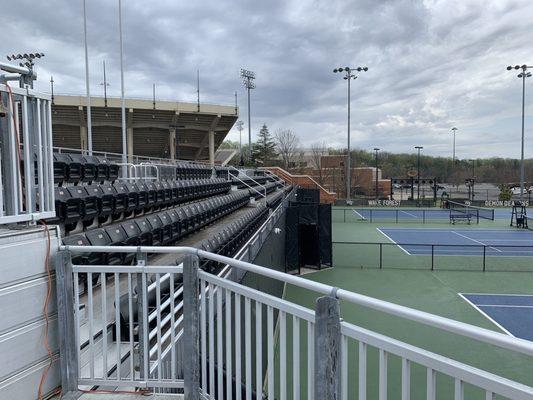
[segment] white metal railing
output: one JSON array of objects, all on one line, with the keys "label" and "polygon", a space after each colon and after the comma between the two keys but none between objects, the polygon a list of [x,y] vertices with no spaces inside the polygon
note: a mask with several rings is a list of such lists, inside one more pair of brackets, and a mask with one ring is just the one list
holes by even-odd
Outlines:
[{"label": "white metal railing", "polygon": [[[89,376],[75,377],[75,386],[82,384],[117,386],[184,388],[209,398],[245,398],[260,398],[260,393],[272,398],[331,399],[333,395],[346,400],[355,391],[361,400],[367,398],[367,384],[372,381],[377,382],[379,399],[387,399],[389,379],[401,383],[402,399],[410,399],[412,377],[420,378],[419,365],[423,368],[427,399],[437,399],[436,374],[446,376],[455,383],[443,398],[464,399],[464,385],[472,386],[488,400],[499,396],[511,399],[533,399],[533,388],[346,322],[340,318],[339,300],[376,310],[528,356],[533,356],[533,343],[475,326],[362,295],[252,264],[192,248],[180,247],[154,247],[62,246],[60,254],[67,261],[58,265],[58,296],[68,296],[68,276],[73,273],[74,289],[80,274],[114,274],[114,296],[116,304],[122,295],[126,295],[128,307],[139,306],[139,325],[129,322],[130,339],[132,329],[139,334],[137,341],[123,341],[120,356],[113,352],[116,361],[108,376],[99,376],[89,368]],[[226,264],[236,269],[306,289],[321,295],[314,311],[235,282],[223,276],[215,276],[197,269],[199,257]],[[65,253],[94,252],[137,252],[141,261],[138,266],[71,266]],[[169,313],[172,329],[162,331],[164,315],[159,311],[163,301],[162,274],[170,274],[172,282],[178,283],[177,276],[183,276],[183,307],[180,314]],[[145,253],[167,253],[188,255],[183,266],[144,266]],[[156,290],[154,328],[149,323],[148,282],[154,280]],[[134,298],[131,281],[133,274],[141,285],[140,292]],[[74,346],[77,372],[84,373],[77,360],[81,357],[78,341]],[[389,368],[389,356],[399,357],[401,368]],[[121,356],[127,352],[140,354],[138,364]],[[377,359],[369,365],[370,348],[377,351]],[[348,347],[357,348],[357,359],[349,356]],[[176,294],[177,284],[167,290],[171,297]],[[120,304],[115,311],[115,326],[120,316]],[[128,277],[122,285],[117,274],[124,274]],[[94,316],[89,306],[89,323]],[[76,319],[81,315],[74,304]],[[72,324],[78,334],[80,324]],[[65,286],[59,278],[67,277]],[[127,375],[138,368],[140,373]],[[150,370],[154,362],[160,367]],[[62,357],[70,353],[62,350]],[[60,316],[66,312],[60,308]]]},{"label": "white metal railing", "polygon": [[33,90],[12,87],[0,84],[0,111],[5,110],[0,115],[0,139],[2,143],[0,150],[0,224],[34,221],[55,216],[55,209],[53,187],[51,104],[50,96]]}]

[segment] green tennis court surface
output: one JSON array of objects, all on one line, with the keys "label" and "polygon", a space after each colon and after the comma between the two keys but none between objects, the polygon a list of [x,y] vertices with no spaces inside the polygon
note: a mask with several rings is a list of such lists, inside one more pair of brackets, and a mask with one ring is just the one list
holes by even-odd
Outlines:
[{"label": "green tennis court surface", "polygon": [[[436,261],[437,268],[432,272],[429,267],[430,256],[425,254],[409,255],[396,246],[387,246],[387,253],[382,254],[384,265],[379,269],[379,246],[334,244],[333,249],[334,268],[307,274],[306,278],[388,301],[497,331],[504,332],[496,323],[470,304],[460,294],[482,293],[488,295],[533,295],[533,257],[487,257],[487,272],[481,272],[480,256],[437,256]],[[533,385],[533,359],[459,336],[358,306],[341,303],[341,315],[347,321],[436,353],[529,385]],[[398,228],[398,224],[337,223],[333,222],[333,241],[359,241],[380,243],[387,239],[375,228],[385,227]],[[399,358],[390,356],[388,367],[388,399],[400,399],[401,362]],[[374,349],[368,353],[368,399],[378,399],[378,352]],[[414,365],[411,374],[412,399],[426,399],[426,369]],[[285,298],[313,309],[316,294],[294,287],[286,287]],[[349,399],[357,399],[357,352],[355,346],[349,346]],[[437,375],[438,398],[453,398],[453,379]],[[473,226],[453,227],[460,232],[480,229],[510,229],[507,221],[501,223],[496,220]],[[484,399],[484,393],[471,387],[465,387],[465,399]],[[434,230],[440,228],[450,230],[449,226],[432,224],[423,226]],[[306,364],[302,361],[302,380],[306,373]],[[302,341],[307,340],[302,333]]]}]

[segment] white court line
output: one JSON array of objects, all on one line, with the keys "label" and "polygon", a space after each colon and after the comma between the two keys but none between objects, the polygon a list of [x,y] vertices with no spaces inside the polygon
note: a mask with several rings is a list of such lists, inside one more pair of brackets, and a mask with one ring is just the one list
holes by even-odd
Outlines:
[{"label": "white court line", "polygon": [[533,308],[533,306],[517,305],[506,305],[488,304],[479,304],[478,307],[490,307],[509,308]]},{"label": "white court line", "polygon": [[401,212],[411,216],[416,219],[419,219],[420,217],[416,215],[403,210],[398,210]]},{"label": "white court line", "polygon": [[512,294],[506,293],[508,294],[503,293],[493,294],[481,293],[471,292],[469,293],[464,293],[464,295],[472,295],[491,296],[506,296],[525,297],[533,297],[533,294]]},{"label": "white court line", "polygon": [[[465,235],[457,233],[456,231],[450,231],[450,232],[467,239],[482,245],[485,246],[487,246],[488,245],[484,243],[475,239],[469,237]],[[503,252],[501,250],[491,246],[488,247],[491,248],[499,252]]]},{"label": "white court line", "polygon": [[458,292],[458,295],[475,309],[490,321],[507,334],[513,337],[516,337],[511,333],[505,328],[482,310],[479,308],[462,294]]},{"label": "white court line", "polygon": [[406,254],[411,256],[413,254],[409,253],[406,249],[405,250],[402,246],[398,245],[396,241],[395,241],[386,234],[379,228],[375,228],[390,241],[400,248],[402,251],[406,253]]},{"label": "white court line", "polygon": [[354,209],[352,209],[352,211],[355,216],[359,216],[361,219],[366,220],[366,218],[356,210]]}]

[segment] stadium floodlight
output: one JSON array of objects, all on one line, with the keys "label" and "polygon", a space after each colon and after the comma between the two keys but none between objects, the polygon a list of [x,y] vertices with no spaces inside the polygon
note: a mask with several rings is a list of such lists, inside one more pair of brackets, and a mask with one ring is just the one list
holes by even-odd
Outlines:
[{"label": "stadium floodlight", "polygon": [[243,80],[244,87],[247,89],[248,101],[248,131],[249,147],[248,151],[249,161],[252,162],[252,156],[251,133],[251,124],[250,91],[256,88],[255,82],[254,81],[256,77],[255,72],[244,69],[240,69],[240,75]]},{"label": "stadium floodlight", "polygon": [[[525,64],[521,65],[523,66],[515,65],[514,68],[516,70],[522,69],[521,73],[516,76],[522,80],[522,110],[521,133],[521,154],[520,177],[520,202],[524,201],[523,200],[525,187],[525,177],[524,154],[524,144],[525,138],[524,134],[525,128],[525,80],[533,75],[527,70],[533,67]],[[512,66],[508,66],[507,69],[508,71],[513,69]]]},{"label": "stadium floodlight", "polygon": [[334,73],[340,73],[345,72],[343,79],[348,81],[348,111],[347,134],[347,151],[346,174],[346,200],[350,200],[351,192],[351,158],[350,135],[350,106],[351,86],[350,84],[352,79],[357,79],[357,75],[352,72],[359,71],[368,71],[368,69],[365,65],[365,67],[359,67],[355,68],[347,67],[340,67],[333,70]]},{"label": "stadium floodlight", "polygon": [[420,153],[423,148],[423,146],[416,146],[413,148],[417,149],[418,152],[417,159],[417,200],[418,204],[420,204],[420,179]]}]

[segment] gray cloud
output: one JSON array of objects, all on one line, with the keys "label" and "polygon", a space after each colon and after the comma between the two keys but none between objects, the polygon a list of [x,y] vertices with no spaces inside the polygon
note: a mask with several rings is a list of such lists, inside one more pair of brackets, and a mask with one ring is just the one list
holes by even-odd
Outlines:
[{"label": "gray cloud", "polygon": [[[299,135],[304,145],[325,141],[333,146],[342,147],[346,140],[346,82],[331,72],[334,67],[368,65],[370,69],[355,81],[352,90],[352,145],[362,148],[380,147],[386,150],[409,152],[419,143],[428,154],[450,154],[451,147],[450,127],[458,126],[458,153],[460,157],[519,156],[520,80],[505,70],[506,65],[528,62],[532,33],[533,2],[525,0],[428,0],[422,1],[402,0],[256,1],[242,0],[226,1],[206,0],[190,2],[171,0],[151,1],[130,0],[123,3],[127,95],[150,98],[153,81],[159,98],[194,101],[196,69],[201,69],[202,101],[232,104],[234,91],[238,91],[242,116],[246,115],[245,92],[238,76],[241,66],[257,72],[257,88],[252,95],[253,131],[265,122],[274,130],[280,127],[290,128]],[[43,2],[21,0],[3,5],[0,21],[4,32],[0,53],[39,51],[46,52],[46,59],[39,61],[40,89],[49,90],[48,77],[54,75],[56,92],[84,93],[84,69],[81,0],[50,0]],[[93,93],[101,93],[101,62],[106,59],[112,96],[120,93],[118,42],[117,2],[110,0],[88,0],[91,88]],[[533,158],[533,148],[527,140],[526,155]],[[527,138],[532,135],[528,118]],[[236,140],[238,134],[234,130],[229,137]]]}]

